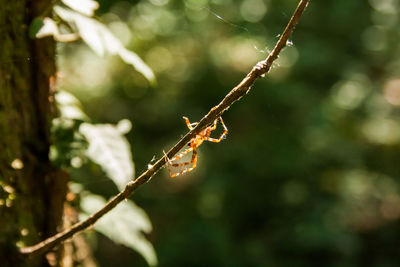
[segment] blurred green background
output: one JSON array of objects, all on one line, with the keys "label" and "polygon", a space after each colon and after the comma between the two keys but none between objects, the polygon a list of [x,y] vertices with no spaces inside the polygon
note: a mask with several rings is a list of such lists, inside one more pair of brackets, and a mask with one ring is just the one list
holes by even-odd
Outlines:
[{"label": "blurred green background", "polygon": [[[188,174],[171,179],[165,168],[130,198],[148,212],[154,228],[149,238],[155,247],[160,266],[399,266],[400,258],[400,120],[400,83],[399,0],[355,0],[315,1],[310,4],[291,38],[293,45],[285,49],[270,74],[257,82],[249,94],[222,115],[229,130],[226,140],[218,144],[205,142],[199,149],[198,167]],[[156,74],[158,84],[153,87],[138,73],[116,57],[99,58],[83,43],[59,44],[60,88],[71,92],[81,100],[87,113],[96,122],[115,123],[124,118],[132,121],[133,129],[128,135],[138,176],[154,157],[158,158],[188,131],[181,116],[187,116],[193,122],[198,121],[242,79],[254,64],[268,55],[297,5],[298,0],[158,0],[120,1],[102,0],[96,14],[128,48],[138,53]],[[125,247],[116,245],[104,237],[99,237],[94,249],[99,266],[147,266],[141,256]],[[73,177],[94,192],[110,197],[118,191],[99,169],[89,179],[84,168],[74,172]]]}]

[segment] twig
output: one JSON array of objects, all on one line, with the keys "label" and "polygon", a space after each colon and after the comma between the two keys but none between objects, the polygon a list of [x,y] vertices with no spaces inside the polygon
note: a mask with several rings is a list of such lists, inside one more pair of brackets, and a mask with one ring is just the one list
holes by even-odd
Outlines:
[{"label": "twig", "polygon": [[258,63],[242,81],[226,95],[220,103],[209,111],[207,115],[203,117],[197,125],[189,132],[159,160],[135,180],[128,183],[123,191],[122,191],[113,198],[102,208],[97,212],[93,214],[85,220],[80,222],[61,232],[39,243],[32,246],[21,248],[20,251],[22,254],[33,255],[38,255],[50,249],[79,232],[91,226],[104,215],[111,210],[122,201],[130,196],[137,188],[146,183],[165,165],[167,155],[170,159],[177,153],[193,138],[208,126],[214,122],[217,118],[235,102],[248,93],[255,80],[260,77],[269,72],[273,62],[278,56],[281,51],[286,45],[288,40],[305,9],[308,4],[309,0],[300,0],[300,1],[294,13],[273,50],[265,60]]}]

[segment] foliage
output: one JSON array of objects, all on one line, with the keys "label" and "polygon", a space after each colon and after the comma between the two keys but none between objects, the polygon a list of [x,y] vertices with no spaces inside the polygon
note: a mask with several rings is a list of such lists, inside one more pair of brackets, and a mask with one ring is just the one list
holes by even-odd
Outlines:
[{"label": "foliage", "polygon": [[[134,177],[134,167],[129,144],[123,135],[130,131],[131,123],[127,120],[121,120],[116,126],[109,124],[92,124],[86,114],[82,111],[79,101],[72,95],[63,91],[58,91],[55,97],[60,116],[53,121],[52,132],[54,143],[51,148],[50,157],[53,163],[64,168],[72,166],[78,168],[89,159],[99,165],[120,190]],[[150,242],[146,240],[141,232],[149,233],[152,229],[151,223],[144,211],[135,205],[133,200],[122,204],[111,212],[95,226],[95,230],[105,235],[115,242],[125,245],[139,252],[146,260],[151,267],[157,264],[156,254]],[[82,219],[100,209],[106,202],[102,197],[79,190],[77,193],[81,195]]]},{"label": "foliage", "polygon": [[59,5],[55,5],[53,9],[60,20],[60,24],[65,23],[68,28],[77,31],[69,34],[61,34],[61,30],[55,21],[47,17],[43,18],[36,18],[31,25],[30,32],[31,37],[42,38],[48,36],[52,36],[59,41],[74,41],[77,33],[87,45],[101,57],[107,52],[112,55],[119,55],[124,62],[133,66],[136,70],[142,74],[154,85],[156,81],[153,72],[141,59],[137,54],[124,48],[118,39],[104,25],[93,18],[94,10],[98,8],[98,2],[91,0],[86,0],[82,1],[74,0],[63,0],[62,2],[68,7],[63,7]]},{"label": "foliage", "polygon": [[[131,154],[130,145],[123,135],[130,131],[132,123],[128,120],[121,120],[116,126],[109,124],[92,124],[89,117],[83,112],[79,100],[69,93],[64,91],[58,91],[55,96],[59,116],[53,120],[52,128],[53,144],[50,150],[50,158],[55,165],[66,168],[71,167],[79,168],[88,159],[99,165],[120,190],[134,177],[134,165]],[[53,10],[61,20],[60,24],[67,23],[69,27],[78,29],[76,33],[62,34],[59,25],[49,17],[37,18],[31,23],[30,33],[31,37],[41,38],[52,35],[57,41],[74,41],[77,33],[98,55],[103,56],[105,52],[119,55],[123,61],[131,65],[148,79],[151,83],[155,85],[155,78],[152,71],[135,53],[124,48],[118,39],[101,23],[92,18],[94,14],[94,10],[98,8],[98,2],[91,0],[78,1],[74,0],[61,0],[68,7],[54,6]],[[108,237],[115,242],[125,245],[139,252],[146,260],[149,265],[153,266],[157,264],[156,254],[150,242],[149,243],[140,231],[151,232],[151,223],[144,211],[131,202],[122,204],[96,225],[95,229]],[[93,213],[102,207],[106,202],[102,197],[91,194],[87,195],[83,194],[81,198],[81,207],[84,212]]]},{"label": "foliage", "polygon": [[95,125],[88,123],[84,123],[80,125],[79,132],[88,140],[89,146],[86,152],[88,158],[102,167],[108,177],[110,177],[121,191],[125,186],[134,176],[134,167],[131,155],[129,142],[122,136],[130,131],[131,123],[127,120],[121,120],[116,126],[99,124]]},{"label": "foliage", "polygon": [[[121,244],[125,245],[137,251],[146,259],[147,263],[151,266],[157,265],[157,258],[153,247],[149,241],[145,237],[142,232],[149,233],[152,231],[151,223],[144,210],[139,207],[132,201],[129,200],[122,203],[105,216],[94,226],[95,230],[105,235],[115,242]],[[104,206],[106,202],[104,198],[98,195],[90,194],[86,195],[84,193],[81,202],[81,208],[83,212],[80,216],[82,220],[94,213]]]},{"label": "foliage", "polygon": [[65,167],[81,165],[83,161],[83,157],[87,148],[87,144],[83,136],[79,132],[79,127],[82,122],[89,120],[88,116],[82,111],[80,103],[72,94],[64,91],[58,91],[55,97],[59,114],[57,118],[53,119],[51,131],[53,139],[53,144],[50,149],[50,159],[56,166]]}]

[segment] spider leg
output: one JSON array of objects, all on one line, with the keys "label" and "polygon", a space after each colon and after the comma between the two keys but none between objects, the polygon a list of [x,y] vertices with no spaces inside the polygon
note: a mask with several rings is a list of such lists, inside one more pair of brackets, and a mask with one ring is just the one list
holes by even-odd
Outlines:
[{"label": "spider leg", "polygon": [[170,175],[170,177],[174,177],[175,176],[171,170],[170,167],[171,161],[165,152],[163,151],[164,152],[166,164],[168,171]]},{"label": "spider leg", "polygon": [[[222,127],[223,125],[224,131],[218,139],[215,138],[205,137],[205,140],[212,142],[218,143],[219,142],[223,140],[228,132],[228,130],[222,119],[222,117],[219,117]],[[217,121],[216,119],[215,123],[215,125]]]},{"label": "spider leg", "polygon": [[190,123],[189,119],[187,117],[183,116],[184,121],[185,120],[187,126],[191,131],[193,128],[192,124],[198,124],[196,123]]},{"label": "spider leg", "polygon": [[165,158],[166,165],[169,173],[171,177],[172,175],[171,171],[169,167],[170,160],[166,153],[164,152],[166,151],[163,151]]},{"label": "spider leg", "polygon": [[192,159],[190,161],[177,163],[171,163],[171,161],[169,161],[170,166],[177,167],[179,167],[188,165],[193,164],[193,162],[197,156],[196,157],[197,152],[193,152],[192,157]]},{"label": "spider leg", "polygon": [[194,149],[191,147],[187,149],[181,153],[171,159],[169,159],[170,162],[174,161],[180,158],[181,158],[188,153]]},{"label": "spider leg", "polygon": [[170,177],[172,178],[183,174],[191,171],[196,167],[197,161],[197,151],[195,147],[193,147],[193,151],[192,158],[190,162],[185,162],[181,163],[171,164],[171,166],[177,167],[191,164],[193,165],[189,168],[185,169],[180,172],[172,174],[170,170],[168,166],[168,168],[170,172]]},{"label": "spider leg", "polygon": [[212,131],[216,129],[217,125],[217,123],[218,119],[216,119],[213,123],[213,125],[209,127],[209,130]]}]

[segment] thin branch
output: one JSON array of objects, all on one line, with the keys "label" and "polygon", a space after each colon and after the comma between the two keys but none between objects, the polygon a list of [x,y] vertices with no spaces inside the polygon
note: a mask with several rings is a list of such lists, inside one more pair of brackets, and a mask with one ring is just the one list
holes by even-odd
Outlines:
[{"label": "thin branch", "polygon": [[220,103],[209,111],[207,115],[203,117],[197,125],[189,132],[159,160],[135,180],[128,183],[123,191],[122,191],[113,198],[101,209],[86,219],[59,233],[39,243],[32,246],[21,248],[20,251],[22,254],[33,255],[38,255],[52,248],[75,234],[88,228],[122,201],[130,196],[138,188],[149,181],[166,163],[166,156],[171,158],[177,153],[193,138],[222,115],[222,113],[226,110],[235,102],[248,93],[255,80],[260,77],[269,72],[273,62],[278,56],[281,51],[286,45],[288,40],[300,18],[308,4],[309,0],[300,0],[300,1],[294,13],[273,50],[265,60],[258,63],[242,81],[226,95]]}]

